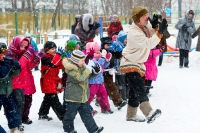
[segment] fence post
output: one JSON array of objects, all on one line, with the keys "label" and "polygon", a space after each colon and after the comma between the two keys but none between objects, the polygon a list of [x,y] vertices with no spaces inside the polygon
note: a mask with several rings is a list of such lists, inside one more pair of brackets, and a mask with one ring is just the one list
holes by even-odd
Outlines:
[{"label": "fence post", "polygon": [[58,32],[56,30],[55,35],[55,39],[58,39]]},{"label": "fence post", "polygon": [[38,11],[36,11],[36,18],[35,22],[36,20],[35,24],[36,28],[35,26],[36,29],[36,32],[38,32]]},{"label": "fence post", "polygon": [[22,29],[21,34],[24,35],[24,31]]},{"label": "fence post", "polygon": [[37,44],[40,44],[40,30],[38,30],[38,35],[37,40]]},{"label": "fence post", "polygon": [[16,31],[16,35],[18,35],[18,15],[16,10],[14,13],[15,25]]},{"label": "fence post", "polygon": [[8,34],[8,38],[7,43],[9,45],[11,41],[11,32],[9,30]]},{"label": "fence post", "polygon": [[103,20],[102,16],[99,16],[99,20],[100,28],[100,38],[104,37],[103,36]]},{"label": "fence post", "polygon": [[70,12],[69,12],[68,17],[68,21],[69,22],[68,25],[69,23],[68,28],[69,30],[71,26],[70,17]]},{"label": "fence post", "polygon": [[44,36],[44,42],[42,43],[46,43],[48,39],[47,37],[47,33],[45,31]]}]

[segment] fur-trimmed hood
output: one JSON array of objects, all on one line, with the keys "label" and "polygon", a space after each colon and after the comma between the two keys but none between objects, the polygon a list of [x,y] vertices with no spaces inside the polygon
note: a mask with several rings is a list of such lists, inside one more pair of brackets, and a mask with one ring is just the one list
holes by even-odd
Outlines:
[{"label": "fur-trimmed hood", "polygon": [[78,67],[74,64],[68,59],[67,58],[63,58],[62,61],[62,63],[65,69],[68,70],[78,70]]},{"label": "fur-trimmed hood", "polygon": [[93,16],[92,15],[88,13],[89,14],[84,14],[80,17],[79,21],[79,25],[82,26],[82,27],[87,33],[90,29],[89,24],[93,24],[94,23]]}]

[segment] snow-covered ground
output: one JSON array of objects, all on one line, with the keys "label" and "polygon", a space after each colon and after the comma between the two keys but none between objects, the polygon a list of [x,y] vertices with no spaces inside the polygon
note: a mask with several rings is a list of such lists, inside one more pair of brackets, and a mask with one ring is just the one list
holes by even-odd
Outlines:
[{"label": "snow-covered ground", "polygon": [[[152,97],[150,97],[150,103],[154,109],[161,109],[162,114],[155,122],[151,124],[147,124],[146,122],[138,123],[136,122],[126,121],[126,106],[119,111],[113,105],[112,101],[109,102],[114,113],[109,115],[100,113],[100,108],[94,105],[94,102],[92,102],[92,106],[99,112],[94,118],[98,126],[104,126],[104,129],[102,133],[196,133],[200,132],[199,126],[200,110],[199,102],[200,100],[200,89],[199,85],[200,67],[200,52],[192,51],[189,55],[190,62],[189,64],[190,68],[179,68],[179,61],[178,57],[170,57],[171,63],[167,63],[167,56],[164,56],[163,65],[160,67],[158,67],[159,71],[157,80],[151,84],[155,87],[150,90],[152,94]],[[41,93],[39,80],[40,78],[40,71],[33,71],[37,92],[33,96],[33,102],[30,113],[30,119],[34,122],[30,125],[25,125],[25,133],[60,133],[64,132],[62,126],[62,122],[58,120],[51,108],[49,116],[53,116],[53,120],[51,121],[38,120],[38,114],[39,108],[43,99],[44,94]],[[74,123],[76,130],[80,133],[87,133],[87,131],[83,124],[79,115],[77,115]],[[0,123],[5,130],[9,132],[6,119],[3,110],[0,113]],[[57,39],[55,41],[57,45],[64,46],[66,39]],[[175,40],[170,38],[166,41],[174,43]],[[62,102],[62,98],[63,94],[59,94],[60,101]],[[140,110],[138,110],[138,114],[143,116]],[[99,36],[94,39],[99,42]],[[193,40],[193,43],[196,44],[196,40]],[[40,49],[43,45],[39,45]]]}]

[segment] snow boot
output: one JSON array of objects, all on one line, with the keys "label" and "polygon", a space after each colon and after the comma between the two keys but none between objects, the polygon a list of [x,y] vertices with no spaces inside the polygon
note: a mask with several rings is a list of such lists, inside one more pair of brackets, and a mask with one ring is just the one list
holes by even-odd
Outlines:
[{"label": "snow boot", "polygon": [[103,131],[104,127],[98,127],[96,131],[93,133],[101,133],[99,132]]},{"label": "snow boot", "polygon": [[49,121],[54,119],[51,119],[53,118],[46,115],[39,115],[39,119],[37,120],[45,120],[45,119]]},{"label": "snow boot", "polygon": [[142,122],[146,121],[144,120],[146,119],[141,116],[138,116],[137,113],[137,108],[139,107],[132,107],[129,105],[128,104],[127,111],[127,116],[126,120],[129,121]]},{"label": "snow boot", "polygon": [[146,102],[142,102],[140,105],[140,109],[145,116],[146,118],[152,110],[153,110],[149,102],[150,101],[144,101]]},{"label": "snow boot", "polygon": [[161,110],[159,109],[154,110],[156,111],[152,110],[147,117],[147,123],[149,124],[154,122],[156,118],[160,116],[161,114]]},{"label": "snow boot", "polygon": [[23,133],[23,131],[19,131],[19,129],[17,127],[15,128],[10,129],[10,133]]},{"label": "snow boot", "polygon": [[23,124],[28,124],[26,125],[32,124],[32,120],[29,119],[25,121],[22,121]]},{"label": "snow boot", "polygon": [[118,110],[119,110],[127,104],[127,102],[125,101],[121,101],[119,104],[118,108],[117,106]]},{"label": "snow boot", "polygon": [[107,114],[113,114],[115,112],[111,110],[108,110],[104,112],[102,110],[102,113]]}]

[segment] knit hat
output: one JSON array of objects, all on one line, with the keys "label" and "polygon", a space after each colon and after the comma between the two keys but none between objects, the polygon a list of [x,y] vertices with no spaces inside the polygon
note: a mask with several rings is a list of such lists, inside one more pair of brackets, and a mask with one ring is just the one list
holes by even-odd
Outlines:
[{"label": "knit hat", "polygon": [[93,47],[94,51],[95,52],[96,52],[100,50],[100,45],[96,42],[88,42],[86,45],[86,53],[90,52],[90,48],[91,50]]},{"label": "knit hat", "polygon": [[79,37],[77,35],[73,34],[71,34],[68,41],[72,40],[79,41],[80,41]]},{"label": "knit hat", "polygon": [[123,31],[120,31],[117,37],[117,40],[121,42],[122,43],[124,43],[124,40],[127,39],[127,32],[126,32],[122,30]]},{"label": "knit hat", "polygon": [[5,54],[7,47],[5,43],[0,42],[0,54]]},{"label": "knit hat", "polygon": [[85,55],[82,51],[78,50],[74,50],[71,55],[70,59],[73,63],[78,64],[80,60],[85,58]]},{"label": "knit hat", "polygon": [[47,41],[44,45],[44,51],[45,53],[52,48],[57,48],[56,44],[55,43],[51,41]]},{"label": "knit hat", "polygon": [[118,18],[118,15],[115,14],[111,17],[115,18],[114,17]]},{"label": "knit hat", "polygon": [[80,45],[80,42],[78,41],[73,40],[69,40],[67,43],[66,47],[65,45],[65,50],[66,52],[70,50],[71,51],[78,49],[79,49]]},{"label": "knit hat", "polygon": [[144,7],[139,6],[135,6],[132,11],[132,18],[134,22],[139,22],[140,18],[144,15],[148,13],[148,10]]}]

